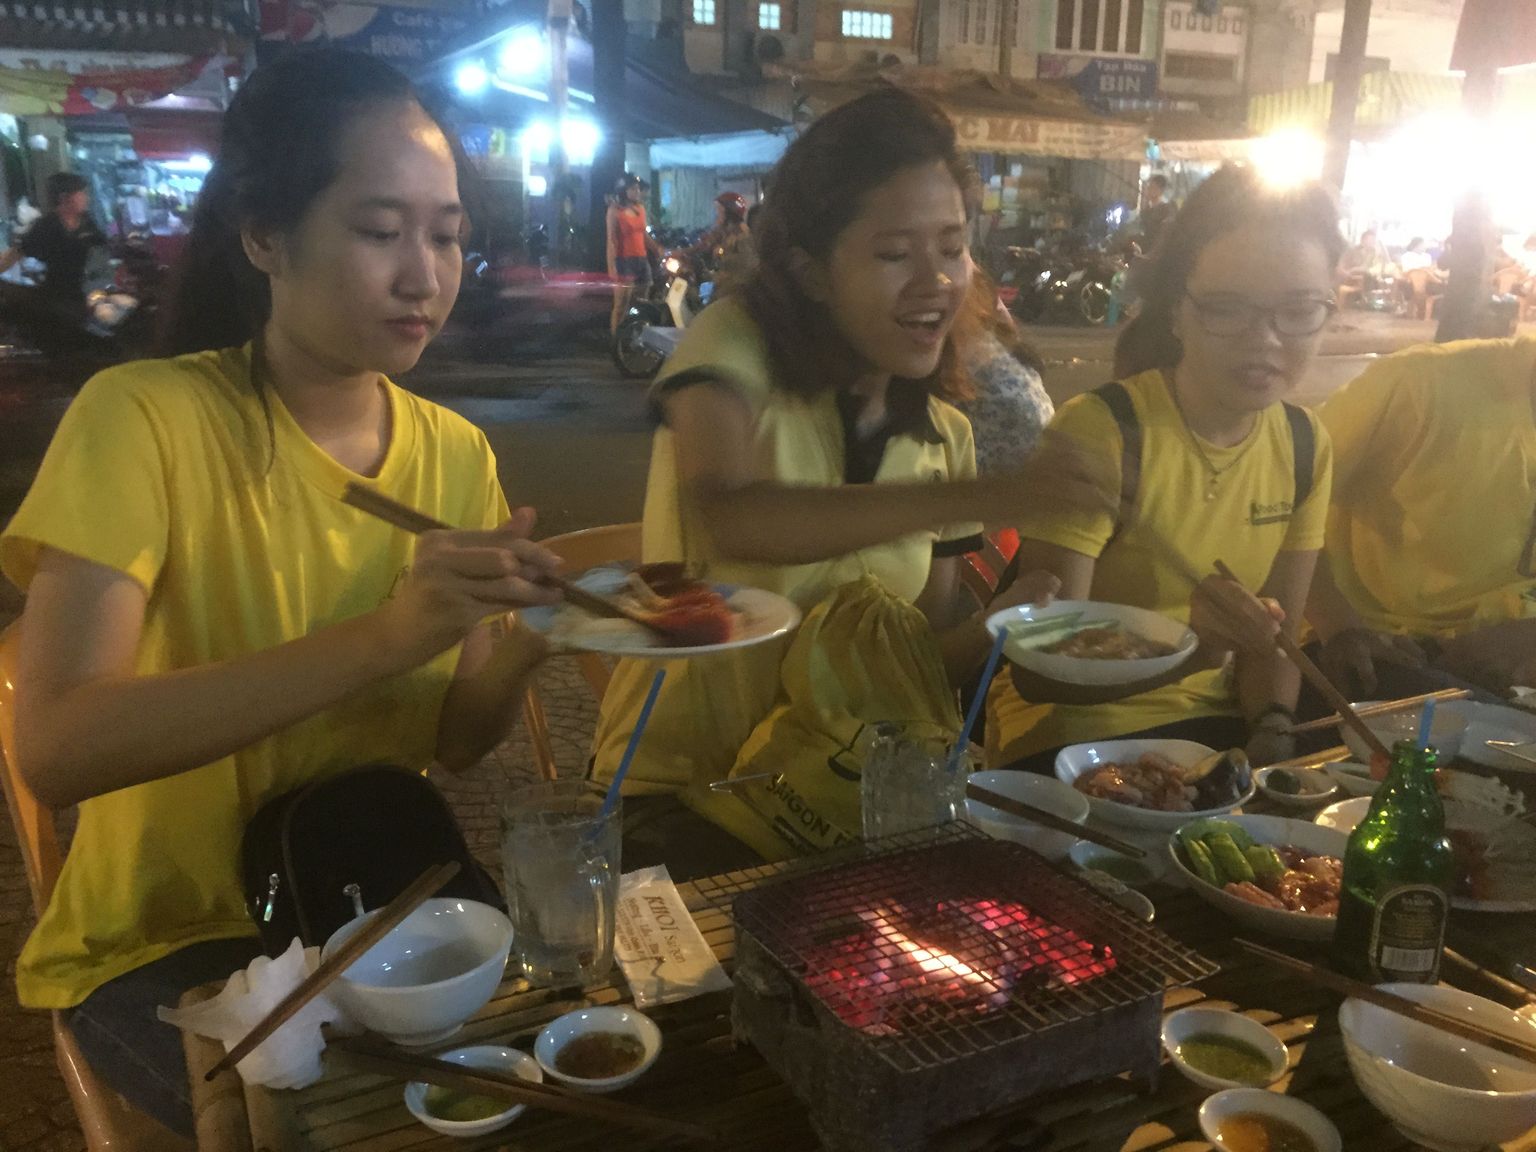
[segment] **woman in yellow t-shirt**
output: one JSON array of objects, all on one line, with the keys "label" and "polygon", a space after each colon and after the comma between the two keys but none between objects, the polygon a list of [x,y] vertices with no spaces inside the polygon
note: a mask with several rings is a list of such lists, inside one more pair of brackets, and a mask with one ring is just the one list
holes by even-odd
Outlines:
[{"label": "woman in yellow t-shirt", "polygon": [[[673,665],[626,784],[626,865],[666,861],[680,876],[816,846],[800,839],[804,797],[757,784],[757,794],[710,789],[759,748],[780,746],[764,725],[791,683],[874,682],[901,660],[939,696],[974,673],[990,648],[981,613],[965,606],[959,588],[961,555],[976,544],[983,522],[1013,522],[1035,493],[1102,502],[1101,492],[1055,460],[1041,467],[1045,483],[1013,475],[976,480],[971,427],[949,401],[959,395],[953,335],[971,279],[962,188],[967,175],[949,119],[921,98],[890,89],[846,104],[817,121],[791,146],[772,177],[757,231],[759,266],[742,292],[705,310],[686,335],[654,389],[662,424],[653,447],[644,517],[644,559],[686,561],[713,580],[773,589],[809,611],[860,589],[866,603],[884,598],[891,627],[859,649],[827,647],[787,663],[780,643]],[[623,662],[604,700],[596,744],[595,774],[605,780],[615,770],[652,673],[643,663]],[[825,752],[772,765],[778,773],[827,771]],[[1026,579],[1009,594],[1022,599],[1050,588]],[[854,719],[912,719],[907,713]]]},{"label": "woman in yellow t-shirt", "polygon": [[[1195,656],[1168,677],[1119,689],[1063,691],[1014,671],[995,683],[990,701],[989,762],[1050,773],[1060,747],[1087,740],[1143,735],[1187,738],[1221,749],[1244,745],[1257,764],[1288,756],[1298,675],[1265,634],[1215,636],[1185,573],[1210,572],[1218,558],[1275,605],[1292,632],[1299,625],[1325,526],[1332,458],[1326,434],[1311,415],[1281,403],[1306,372],[1334,306],[1331,291],[1341,245],[1332,198],[1317,185],[1287,192],[1270,191],[1249,169],[1227,168],[1210,177],[1185,203],[1147,267],[1143,308],[1116,345],[1118,385],[1071,400],[1058,414],[1051,428],[1109,456],[1123,497],[1118,512],[1089,515],[1043,503],[1032,510],[1022,528],[1021,566],[1045,569],[1061,580],[1061,597],[1125,603],[1187,620],[1203,641]],[[1235,660],[1226,667],[1233,637],[1240,640]]]},{"label": "woman in yellow t-shirt", "polygon": [[[125,364],[90,381],[65,416],[28,497],[0,541],[0,565],[28,596],[18,635],[15,732],[18,770],[46,805],[80,807],[78,829],[55,890],[17,964],[18,998],[29,1007],[64,1009],[89,1063],[108,1083],[171,1129],[190,1137],[192,1124],[179,1034],[154,1016],[189,986],[227,975],[257,953],[237,867],[242,828],[262,802],[322,775],[372,761],[465,768],[503,737],[542,645],[524,632],[494,643],[486,618],[549,597],[535,585],[555,562],[529,540],[532,511],[508,512],[485,437],[461,418],[398,389],[387,377],[411,368],[448,315],[458,290],[464,217],[451,138],[424,110],[403,75],[363,55],[324,49],[263,65],[240,91],[225,117],[221,149],[199,201],[174,313],[174,359]],[[457,527],[415,539],[340,503],[345,483],[359,481]]]}]

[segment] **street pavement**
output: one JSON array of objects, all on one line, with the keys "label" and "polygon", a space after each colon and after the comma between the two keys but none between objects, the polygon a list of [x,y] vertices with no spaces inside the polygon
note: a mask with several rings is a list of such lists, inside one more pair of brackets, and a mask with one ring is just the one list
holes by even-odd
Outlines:
[{"label": "street pavement", "polygon": [[[403,383],[465,415],[484,429],[496,453],[509,501],[539,508],[541,536],[639,518],[652,430],[642,382],[621,379],[596,340],[588,339],[519,364],[489,363],[458,341],[436,350]],[[6,962],[0,1001],[0,1152],[63,1152],[83,1146],[67,1096],[55,1070],[48,1016],[19,1009],[14,998],[14,959],[34,919],[14,831],[7,820],[0,829],[0,955]],[[1360,372],[1376,355],[1432,338],[1432,326],[1353,312],[1327,333],[1322,356],[1297,397],[1314,404]],[[497,798],[509,778],[526,778],[532,760],[520,731],[478,768],[456,779],[439,780],[478,854],[495,870]],[[1053,328],[1030,333],[1047,362],[1046,386],[1057,402],[1111,379],[1111,333]],[[16,409],[0,404],[0,522],[13,511],[67,398],[56,396],[26,408],[26,428]],[[562,770],[579,772],[596,712],[579,676],[565,661],[554,661],[540,673]],[[13,588],[0,579],[0,626],[14,616],[21,603]]]}]

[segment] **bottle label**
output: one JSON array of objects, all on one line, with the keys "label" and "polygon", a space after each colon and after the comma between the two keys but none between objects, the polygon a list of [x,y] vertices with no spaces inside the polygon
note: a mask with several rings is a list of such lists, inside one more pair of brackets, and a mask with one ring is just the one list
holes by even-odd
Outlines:
[{"label": "bottle label", "polygon": [[1390,889],[1381,896],[1374,911],[1368,955],[1372,975],[1379,981],[1436,982],[1442,951],[1448,904],[1445,892],[1432,885],[1407,885]]}]

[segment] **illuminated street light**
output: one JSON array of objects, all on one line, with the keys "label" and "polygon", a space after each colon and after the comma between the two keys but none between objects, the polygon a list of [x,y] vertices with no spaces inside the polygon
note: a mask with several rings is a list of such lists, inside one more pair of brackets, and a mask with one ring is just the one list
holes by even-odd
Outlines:
[{"label": "illuminated street light", "polygon": [[455,85],[461,93],[467,96],[477,96],[485,90],[489,82],[489,74],[481,61],[475,60],[460,65],[455,74]]},{"label": "illuminated street light", "polygon": [[498,72],[505,78],[524,78],[536,75],[543,71],[546,61],[546,54],[542,38],[536,31],[525,31],[510,37],[503,46],[498,57]]},{"label": "illuminated street light", "polygon": [[1264,182],[1275,188],[1293,187],[1318,179],[1322,173],[1325,151],[1323,141],[1302,129],[1282,129],[1252,141],[1250,151],[1252,162]]}]

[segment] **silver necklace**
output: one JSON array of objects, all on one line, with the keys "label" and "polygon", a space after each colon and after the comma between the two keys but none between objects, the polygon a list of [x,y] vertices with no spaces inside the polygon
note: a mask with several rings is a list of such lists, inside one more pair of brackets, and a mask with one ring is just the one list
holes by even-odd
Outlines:
[{"label": "silver necklace", "polygon": [[1208,479],[1204,498],[1205,502],[1212,502],[1217,498],[1219,482],[1222,476],[1240,463],[1252,445],[1254,438],[1251,430],[1247,438],[1248,442],[1227,464],[1219,467],[1214,463],[1189,424],[1181,403],[1175,384],[1170,380],[1168,384],[1170,393],[1188,439],[1208,473]]}]

